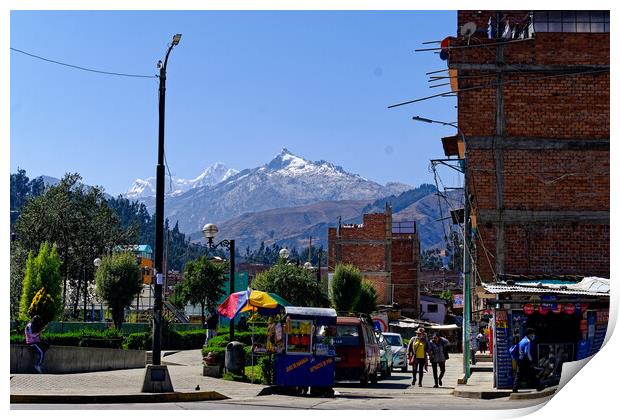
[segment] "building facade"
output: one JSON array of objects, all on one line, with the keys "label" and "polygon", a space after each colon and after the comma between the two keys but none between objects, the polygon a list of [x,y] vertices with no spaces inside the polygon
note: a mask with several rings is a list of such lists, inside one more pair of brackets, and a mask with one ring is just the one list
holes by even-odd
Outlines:
[{"label": "building facade", "polygon": [[337,227],[328,229],[328,272],[333,273],[337,264],[346,263],[356,266],[362,273],[364,279],[372,283],[377,292],[377,304],[390,304],[397,303],[402,313],[416,316],[419,312],[419,289],[418,282],[420,255],[420,245],[415,222],[393,222],[391,207],[386,207],[385,213],[364,214],[362,225],[351,225],[341,224]]},{"label": "building facade", "polygon": [[[546,273],[609,277],[610,205],[610,142],[610,66],[609,11],[458,11],[458,37],[451,38],[448,65],[458,84],[458,127],[465,138],[467,167],[466,179],[475,243],[474,273],[478,280],[491,281],[499,274],[529,275]],[[465,26],[478,28],[473,32],[464,30]]]}]

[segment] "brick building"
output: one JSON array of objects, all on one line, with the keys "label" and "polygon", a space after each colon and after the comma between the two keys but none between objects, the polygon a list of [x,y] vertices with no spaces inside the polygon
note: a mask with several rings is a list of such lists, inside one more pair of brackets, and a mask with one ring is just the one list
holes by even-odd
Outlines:
[{"label": "brick building", "polygon": [[349,225],[341,224],[337,227],[328,229],[328,271],[332,274],[337,263],[349,263],[359,268],[365,279],[371,282],[377,291],[377,304],[387,304],[398,303],[401,312],[413,315],[419,314],[419,295],[418,280],[420,256],[420,247],[415,222],[392,222],[392,208],[386,207],[385,213],[364,214],[362,225]]},{"label": "brick building", "polygon": [[[497,274],[567,274],[609,277],[610,271],[610,184],[609,132],[610,128],[610,64],[609,11],[560,11],[458,11],[458,33],[470,21],[479,29],[470,37],[459,36],[452,39],[448,62],[451,75],[458,75],[458,126],[465,138],[467,166],[466,181],[471,199],[473,227],[478,231],[475,255],[479,278],[487,282]],[[507,23],[514,31],[512,39],[501,39]],[[487,33],[489,20],[497,35],[495,39],[489,39]]]}]

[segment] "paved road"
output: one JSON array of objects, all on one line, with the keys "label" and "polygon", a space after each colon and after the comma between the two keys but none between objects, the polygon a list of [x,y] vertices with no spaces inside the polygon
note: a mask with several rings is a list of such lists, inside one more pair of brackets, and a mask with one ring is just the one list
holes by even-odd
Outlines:
[{"label": "paved road", "polygon": [[338,395],[334,398],[298,397],[279,395],[237,397],[223,401],[144,404],[39,404],[35,405],[15,404],[11,405],[11,409],[76,410],[96,410],[107,409],[138,410],[156,409],[169,410],[179,409],[186,410],[255,410],[300,409],[344,410],[367,409],[379,410],[388,409],[508,409],[530,407],[540,402],[531,400],[515,401],[504,398],[489,400],[470,399],[454,397],[451,393],[453,388],[448,386],[437,389],[432,388],[432,382],[422,387],[411,387],[411,374],[395,373],[390,379],[379,381],[378,384],[365,387],[353,382],[338,383],[335,389]]},{"label": "paved road", "polygon": [[[423,387],[411,387],[411,373],[394,372],[392,377],[364,387],[357,382],[350,381],[337,383],[335,387],[336,398],[322,398],[306,396],[265,395],[256,396],[263,386],[231,382],[198,376],[200,371],[193,365],[201,361],[194,351],[180,353],[167,359],[179,365],[170,367],[175,390],[193,390],[196,383],[200,383],[203,390],[214,389],[232,398],[228,400],[196,402],[142,404],[12,404],[10,409],[19,410],[27,409],[98,410],[144,410],[148,409],[169,410],[236,410],[321,409],[326,410],[357,409],[503,409],[531,407],[547,400],[510,400],[506,398],[487,400],[461,398],[451,395],[461,371],[461,358],[456,356],[448,361],[447,372],[441,388],[433,388],[432,372],[424,377]],[[139,383],[143,377],[143,370],[127,370],[107,372],[67,375],[63,376],[65,383],[63,392],[77,392],[88,384],[97,383],[99,393],[110,393],[122,386],[139,389]],[[30,392],[30,390],[62,389],[63,385],[59,383],[60,377],[56,375],[22,375],[12,380],[12,391]]]}]

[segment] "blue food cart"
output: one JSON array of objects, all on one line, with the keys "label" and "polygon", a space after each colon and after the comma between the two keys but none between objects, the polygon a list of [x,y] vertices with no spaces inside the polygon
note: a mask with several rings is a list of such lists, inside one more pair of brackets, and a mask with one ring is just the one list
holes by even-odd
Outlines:
[{"label": "blue food cart", "polygon": [[273,332],[275,345],[277,350],[274,356],[274,381],[277,386],[293,388],[300,393],[306,393],[311,386],[311,394],[315,393],[333,395],[333,389],[335,366],[335,349],[333,345],[337,315],[335,310],[330,308],[296,307],[286,306],[283,320],[274,326]]}]

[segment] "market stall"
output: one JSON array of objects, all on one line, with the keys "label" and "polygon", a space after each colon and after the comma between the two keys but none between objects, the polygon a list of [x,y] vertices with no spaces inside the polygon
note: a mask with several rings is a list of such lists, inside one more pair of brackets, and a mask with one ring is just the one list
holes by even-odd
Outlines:
[{"label": "market stall", "polygon": [[335,309],[327,308],[293,307],[288,305],[284,310],[284,317],[269,327],[268,338],[268,347],[274,351],[274,381],[276,385],[283,387],[293,387],[303,389],[309,387],[330,391],[334,381],[334,358],[336,354],[332,339],[335,334],[335,328],[337,316]]},{"label": "market stall", "polygon": [[562,278],[526,279],[483,284],[487,291],[495,294],[496,298],[488,301],[493,311],[492,322],[490,326],[493,334],[493,357],[495,377],[495,387],[502,389],[511,388],[513,384],[515,364],[507,350],[519,341],[524,335],[526,328],[534,328],[536,337],[532,350],[533,356],[540,373],[540,378],[544,385],[551,386],[559,383],[563,363],[582,359],[594,354],[600,349],[606,333],[609,308],[609,280],[591,277],[570,281]]},{"label": "market stall", "polygon": [[218,308],[218,313],[222,316],[232,320],[236,316],[241,313],[250,312],[252,313],[250,320],[252,334],[251,343],[251,362],[252,372],[251,370],[252,384],[254,381],[254,363],[255,355],[259,355],[268,351],[254,341],[254,327],[256,315],[267,316],[274,316],[283,312],[285,306],[291,304],[275,293],[271,293],[249,289],[231,294],[226,299]]}]

